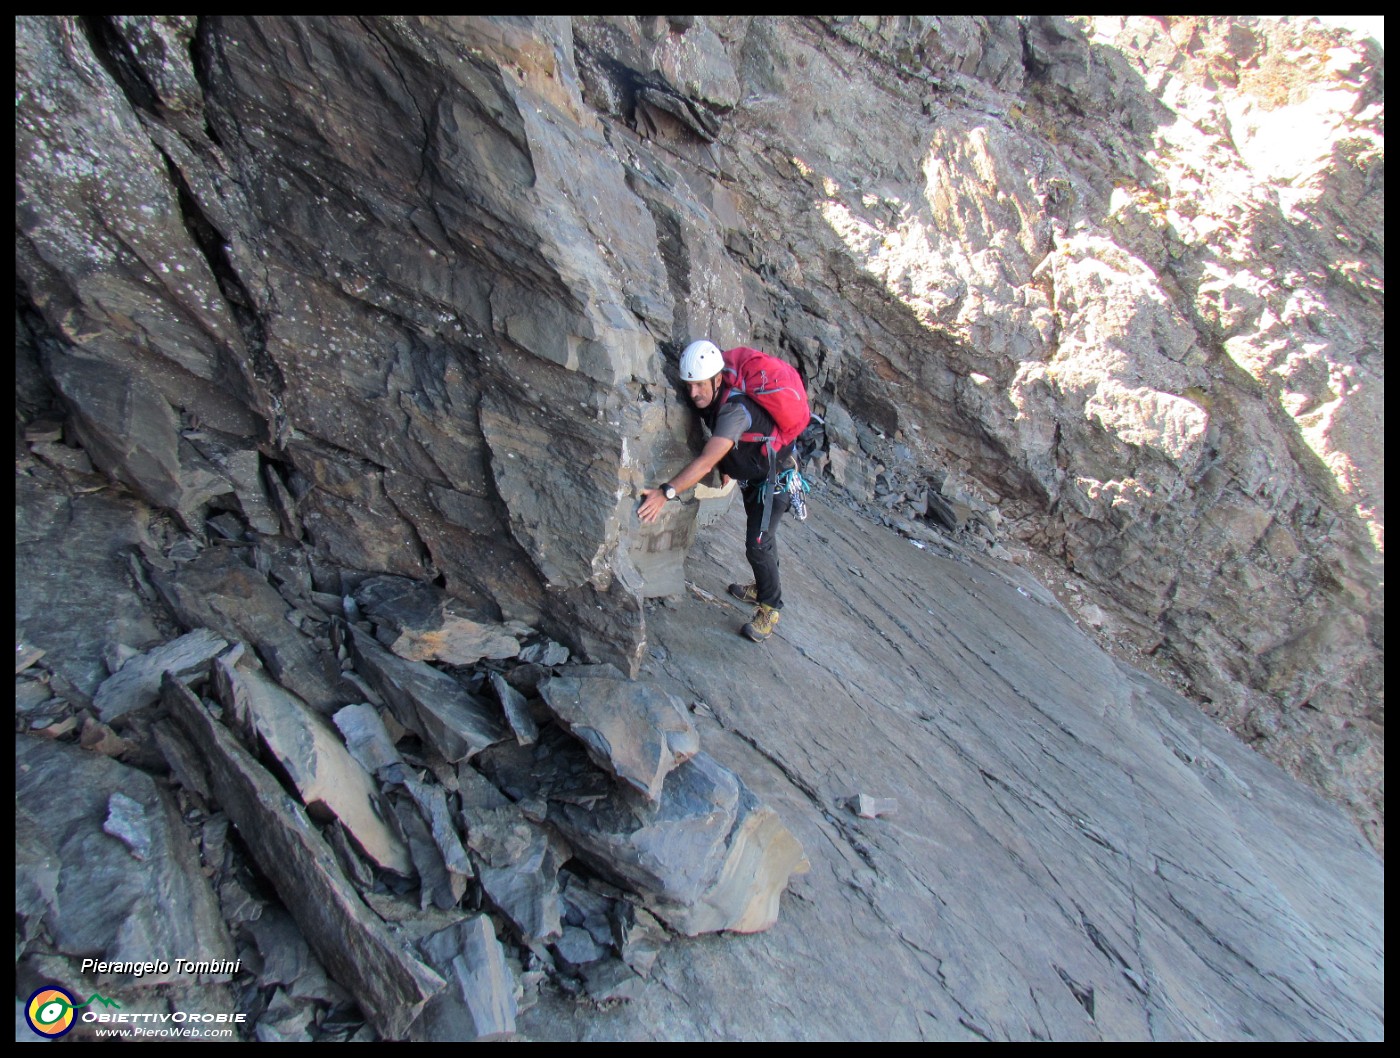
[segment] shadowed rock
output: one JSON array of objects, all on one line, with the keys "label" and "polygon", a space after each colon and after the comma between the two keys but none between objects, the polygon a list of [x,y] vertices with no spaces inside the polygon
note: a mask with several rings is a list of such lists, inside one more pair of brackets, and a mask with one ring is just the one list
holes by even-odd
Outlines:
[{"label": "shadowed rock", "polygon": [[490,681],[505,714],[508,723],[515,734],[518,743],[522,745],[532,745],[539,737],[538,727],[529,710],[526,698],[509,683],[500,673],[491,672]]},{"label": "shadowed rock", "polygon": [[655,804],[634,788],[610,786],[589,766],[582,751],[557,738],[541,742],[534,753],[516,746],[496,747],[481,758],[489,776],[513,795],[547,799],[549,821],[571,842],[577,855],[599,874],[640,895],[644,903],[676,930],[690,935],[715,931],[757,932],[769,928],[777,919],[778,900],[791,875],[809,868],[801,846],[771,810],[760,804],[737,776],[701,752],[673,771]]},{"label": "shadowed rock", "polygon": [[185,627],[210,629],[231,642],[241,640],[253,647],[276,680],[321,713],[328,714],[351,699],[339,689],[334,661],[284,618],[289,605],[264,577],[222,548],[213,548],[174,571],[151,570],[151,580]]},{"label": "shadowed rock", "polygon": [[480,774],[469,766],[459,769],[464,817],[466,821],[469,844],[483,892],[494,907],[504,914],[527,942],[557,937],[561,931],[559,869],[572,852],[556,835],[527,818],[519,807],[511,803]]},{"label": "shadowed rock", "polygon": [[426,1006],[411,1032],[413,1041],[458,1042],[465,1040],[487,1040],[507,1038],[515,1033],[515,979],[488,916],[478,915],[423,939],[419,946],[429,963],[441,973],[447,982],[446,988]]},{"label": "shadowed rock", "polygon": [[471,757],[491,744],[510,737],[511,733],[500,721],[494,709],[468,691],[452,677],[422,662],[407,661],[389,652],[365,632],[348,626],[349,639],[357,670],[371,682],[388,704],[398,722],[432,745],[451,763]]},{"label": "shadowed rock", "polygon": [[520,652],[520,640],[532,634],[532,629],[518,622],[502,623],[489,621],[474,613],[465,603],[451,598],[434,586],[398,577],[375,577],[361,584],[354,596],[363,613],[376,624],[378,640],[400,657],[418,661],[439,661],[458,666],[471,665],[484,658],[503,659],[517,656]]}]

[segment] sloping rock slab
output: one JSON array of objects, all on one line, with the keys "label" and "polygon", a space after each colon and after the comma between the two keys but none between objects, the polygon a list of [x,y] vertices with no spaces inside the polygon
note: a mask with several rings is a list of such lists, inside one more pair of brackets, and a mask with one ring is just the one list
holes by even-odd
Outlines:
[{"label": "sloping rock slab", "polygon": [[503,624],[488,620],[466,604],[450,597],[432,585],[400,577],[382,576],[368,579],[355,591],[355,598],[364,613],[375,623],[379,640],[400,657],[418,661],[438,661],[461,666],[471,665],[485,658],[500,659],[516,657],[520,652],[520,639],[533,634],[533,628],[517,622]]},{"label": "sloping rock slab", "polygon": [[679,699],[654,685],[621,679],[556,677],[540,681],[538,690],[547,705],[573,735],[581,741],[594,761],[654,802],[660,799],[663,782],[670,772],[699,751],[699,736]]},{"label": "sloping rock slab", "polygon": [[443,979],[400,945],[341,875],[333,853],[298,805],[186,688],[167,677],[162,686],[162,700],[206,758],[214,797],[235,825],[257,864],[270,880],[324,967],[350,992],[382,1037],[401,1040],[428,1000],[445,985]]},{"label": "sloping rock slab", "polygon": [[292,782],[312,817],[337,817],[364,853],[380,866],[405,876],[413,874],[408,850],[384,820],[377,785],[363,766],[352,756],[326,720],[260,670],[245,664],[231,664],[222,659],[216,662],[216,684],[226,707],[235,715],[246,716]]},{"label": "sloping rock slab", "polygon": [[809,868],[802,847],[771,810],[760,804],[738,777],[705,754],[699,753],[673,771],[656,804],[631,788],[602,783],[582,751],[565,737],[543,739],[534,751],[513,745],[496,747],[481,757],[481,764],[495,783],[515,796],[547,799],[549,820],[574,847],[576,855],[600,875],[640,895],[644,904],[675,930],[691,935],[715,931],[759,932],[776,922],[779,897],[791,875]]},{"label": "sloping rock slab", "polygon": [[209,960],[234,958],[234,948],[176,806],[147,774],[70,745],[21,736],[16,742],[16,847],[17,940],[36,935],[41,923],[58,951],[75,956],[95,956],[106,961],[166,961],[173,968],[167,973],[144,974],[139,979],[117,974],[103,979],[142,987],[190,979],[173,970],[175,957]]},{"label": "sloping rock slab", "polygon": [[452,677],[422,662],[409,661],[392,654],[365,632],[346,626],[357,671],[367,678],[388,704],[398,722],[438,750],[451,763],[469,758],[488,746],[512,736],[510,730],[501,723],[492,707],[470,693]]}]

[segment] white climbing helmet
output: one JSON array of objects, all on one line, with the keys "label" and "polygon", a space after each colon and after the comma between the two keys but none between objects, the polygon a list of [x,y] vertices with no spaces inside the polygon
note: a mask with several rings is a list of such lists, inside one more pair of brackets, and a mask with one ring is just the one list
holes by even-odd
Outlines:
[{"label": "white climbing helmet", "polygon": [[699,382],[708,380],[719,374],[724,369],[724,361],[720,350],[715,344],[707,340],[698,340],[688,345],[681,355],[679,367],[682,380],[689,382]]}]

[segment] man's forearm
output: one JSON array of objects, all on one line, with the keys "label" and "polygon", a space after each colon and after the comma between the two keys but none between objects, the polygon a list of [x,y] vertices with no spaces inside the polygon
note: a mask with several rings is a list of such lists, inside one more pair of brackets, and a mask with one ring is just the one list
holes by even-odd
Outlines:
[{"label": "man's forearm", "polygon": [[727,439],[711,437],[701,453],[677,475],[670,478],[670,484],[679,492],[683,492],[703,480],[723,458],[733,446]]}]

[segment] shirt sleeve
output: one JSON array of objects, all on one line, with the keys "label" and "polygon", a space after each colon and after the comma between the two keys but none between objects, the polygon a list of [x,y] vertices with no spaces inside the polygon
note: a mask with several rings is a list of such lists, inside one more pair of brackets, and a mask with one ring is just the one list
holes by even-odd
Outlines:
[{"label": "shirt sleeve", "polygon": [[752,416],[742,400],[733,400],[725,403],[717,415],[713,432],[713,436],[726,438],[737,445],[742,434],[749,431],[752,425]]}]

